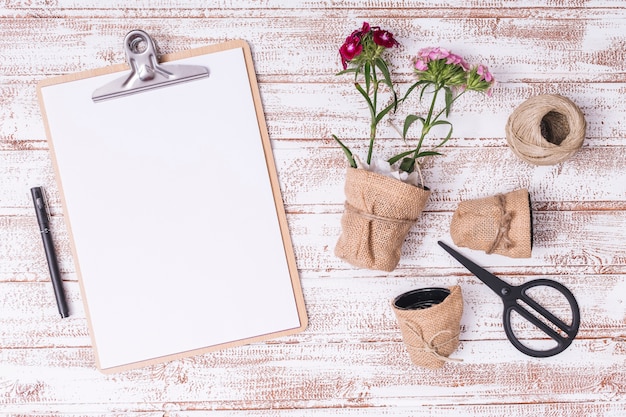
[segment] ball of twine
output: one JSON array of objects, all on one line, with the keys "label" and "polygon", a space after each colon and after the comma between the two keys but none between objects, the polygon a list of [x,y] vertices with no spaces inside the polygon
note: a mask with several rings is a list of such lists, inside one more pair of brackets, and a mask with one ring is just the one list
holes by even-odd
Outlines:
[{"label": "ball of twine", "polygon": [[572,101],[565,97],[553,94],[533,96],[521,104],[510,116],[506,125],[506,136],[508,144],[516,155],[526,162],[537,165],[553,165],[564,161],[580,149],[585,137],[586,123],[582,112]]}]

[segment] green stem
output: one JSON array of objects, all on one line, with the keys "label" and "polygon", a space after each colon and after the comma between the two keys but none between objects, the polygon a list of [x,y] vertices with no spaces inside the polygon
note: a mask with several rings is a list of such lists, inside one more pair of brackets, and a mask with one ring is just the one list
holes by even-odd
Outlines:
[{"label": "green stem", "polygon": [[[437,87],[434,92],[432,101],[429,110],[428,115],[422,127],[422,130],[419,141],[414,154],[413,158],[415,161],[418,157],[424,138],[428,134],[431,127],[431,120],[434,109],[436,102],[437,97],[440,87]],[[441,111],[436,117],[435,122],[440,115],[441,115]]]},{"label": "green stem", "polygon": [[371,164],[371,159],[373,151],[373,147],[376,136],[376,132],[377,126],[376,120],[377,104],[378,82],[374,65],[371,66],[373,80],[372,85],[373,91],[372,104],[372,108],[370,108],[371,117],[370,132],[370,139],[367,158],[367,165]]},{"label": "green stem", "polygon": [[424,126],[428,126],[430,129],[430,125],[432,116],[436,102],[437,97],[439,90],[440,92],[441,87],[438,86],[435,90],[434,92],[432,101],[429,110]]},{"label": "green stem", "polygon": [[[422,143],[425,137],[429,132],[431,128],[433,123],[437,122],[440,116],[446,111],[446,106],[438,112],[433,119],[432,116],[434,109],[436,103],[437,95],[441,87],[440,87],[435,90],[427,118],[422,128],[422,133],[414,154],[414,159],[417,159],[419,152],[420,152]],[[464,90],[453,98],[450,104],[450,106],[462,95],[468,90]]]},{"label": "green stem", "polygon": [[[439,112],[435,117],[433,121],[433,123],[437,121],[442,114],[443,114],[446,109],[445,106],[444,108],[439,111]],[[450,106],[462,95],[468,90],[463,90],[463,91],[453,98],[450,104]]]}]

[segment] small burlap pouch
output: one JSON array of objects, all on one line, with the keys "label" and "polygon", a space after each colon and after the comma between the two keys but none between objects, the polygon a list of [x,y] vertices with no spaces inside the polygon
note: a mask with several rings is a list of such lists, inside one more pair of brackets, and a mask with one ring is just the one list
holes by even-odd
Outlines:
[{"label": "small burlap pouch", "polygon": [[430,194],[430,190],[422,188],[364,169],[348,168],[345,185],[346,202],[341,221],[342,230],[334,251],[336,256],[355,266],[370,269],[388,271],[394,270],[401,258],[401,248],[410,229],[421,213]]},{"label": "small burlap pouch", "polygon": [[391,303],[405,344],[411,360],[415,365],[430,368],[440,368],[447,362],[458,362],[462,360],[448,357],[459,347],[460,322],[463,311],[463,300],[460,286],[449,287],[449,294],[441,301],[437,300],[427,306],[422,305],[415,308],[403,308],[399,307],[398,299],[404,295],[398,297]]},{"label": "small burlap pouch", "polygon": [[506,194],[500,194],[490,197],[465,201],[460,203],[452,218],[450,229],[451,236],[456,246],[485,251],[487,254],[495,253],[514,258],[531,258],[532,240],[532,223],[529,192],[525,189],[520,189]]}]

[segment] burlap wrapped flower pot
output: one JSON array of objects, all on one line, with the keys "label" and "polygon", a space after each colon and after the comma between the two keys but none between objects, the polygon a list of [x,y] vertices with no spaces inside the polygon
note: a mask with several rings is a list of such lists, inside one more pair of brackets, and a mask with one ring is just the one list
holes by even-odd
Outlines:
[{"label": "burlap wrapped flower pot", "polygon": [[503,194],[498,194],[494,196],[461,202],[453,215],[450,228],[451,237],[457,246],[483,251],[489,254],[494,253],[515,258],[531,258],[532,242],[532,222],[529,193],[525,188]]},{"label": "burlap wrapped flower pot", "polygon": [[362,169],[348,168],[345,185],[345,209],[341,220],[342,230],[335,248],[335,255],[353,265],[363,268],[386,271],[393,271],[401,258],[401,249],[407,234],[420,215],[430,194],[430,190],[414,186],[393,178]]},{"label": "burlap wrapped flower pot", "polygon": [[[442,288],[433,288],[417,290],[403,294],[393,300],[392,305],[402,336],[411,360],[415,365],[430,368],[440,368],[447,362],[460,360],[448,357],[458,348],[459,343],[460,323],[463,310],[463,300],[460,286],[453,286],[448,289]],[[407,306],[406,300],[412,297],[422,297],[421,291],[434,294],[431,300],[422,300]]]}]

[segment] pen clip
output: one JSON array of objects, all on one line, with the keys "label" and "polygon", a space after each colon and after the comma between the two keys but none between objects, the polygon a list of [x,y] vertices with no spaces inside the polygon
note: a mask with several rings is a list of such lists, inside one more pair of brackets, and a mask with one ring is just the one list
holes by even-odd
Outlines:
[{"label": "pen clip", "polygon": [[43,187],[31,187],[31,193],[36,212],[37,218],[42,232],[44,232],[50,222],[51,218],[50,213],[48,208],[49,206],[48,202],[47,195]]},{"label": "pen clip", "polygon": [[40,187],[44,206],[43,209],[45,213],[46,217],[49,223],[51,221],[50,208],[50,206],[48,196],[46,190],[42,187]]}]

